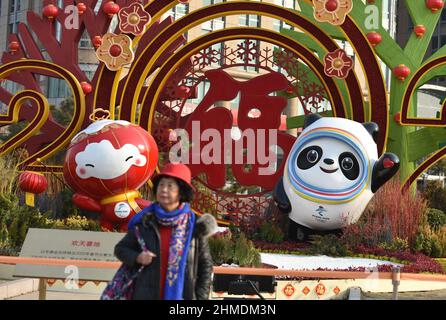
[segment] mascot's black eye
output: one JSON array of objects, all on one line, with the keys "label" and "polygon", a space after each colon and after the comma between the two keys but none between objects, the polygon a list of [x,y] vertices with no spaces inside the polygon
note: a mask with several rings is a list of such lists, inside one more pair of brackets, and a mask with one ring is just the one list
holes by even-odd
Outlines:
[{"label": "mascot's black eye", "polygon": [[315,150],[310,150],[307,154],[307,158],[308,162],[312,163],[312,164],[317,162],[318,160],[319,155],[317,151]]},{"label": "mascot's black eye", "polygon": [[352,153],[348,152],[343,152],[339,157],[339,161],[341,169],[343,173],[346,178],[353,181],[353,180],[357,179],[360,173],[360,167],[358,161],[354,155]]},{"label": "mascot's black eye", "polygon": [[347,157],[343,159],[341,165],[343,169],[347,171],[351,170],[354,166],[354,162],[353,161],[350,157]]},{"label": "mascot's black eye", "polygon": [[323,153],[321,148],[318,146],[311,146],[302,150],[299,155],[297,159],[297,165],[299,169],[305,170],[309,169],[315,165],[317,163],[318,163],[321,158]]}]

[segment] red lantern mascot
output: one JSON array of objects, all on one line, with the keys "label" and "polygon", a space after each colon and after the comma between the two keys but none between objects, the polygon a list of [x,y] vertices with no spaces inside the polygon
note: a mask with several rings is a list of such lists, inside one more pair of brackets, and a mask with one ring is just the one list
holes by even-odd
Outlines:
[{"label": "red lantern mascot", "polygon": [[70,187],[74,188],[73,203],[78,207],[88,211],[101,213],[101,227],[112,231],[116,225],[119,231],[126,231],[128,222],[134,214],[151,203],[141,198],[137,189],[143,185],[152,175],[158,162],[158,148],[152,136],[143,128],[125,121],[116,121],[104,119],[93,123],[74,137],[65,157],[64,172],[64,177]]}]

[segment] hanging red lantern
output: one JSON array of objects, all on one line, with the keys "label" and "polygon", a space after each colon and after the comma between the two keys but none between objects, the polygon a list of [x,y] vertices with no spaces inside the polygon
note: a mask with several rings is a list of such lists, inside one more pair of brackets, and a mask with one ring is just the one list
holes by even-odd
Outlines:
[{"label": "hanging red lantern", "polygon": [[380,33],[376,32],[371,32],[367,34],[367,38],[371,45],[374,47],[382,42],[382,37]]},{"label": "hanging red lantern", "polygon": [[91,84],[90,84],[87,82],[83,81],[82,83],[81,81],[81,87],[85,95],[86,95],[92,92],[92,88]]},{"label": "hanging red lantern", "polygon": [[80,15],[81,15],[85,12],[87,8],[85,4],[81,2],[77,4],[77,8]]},{"label": "hanging red lantern", "polygon": [[18,51],[20,48],[20,44],[16,41],[11,41],[8,47],[10,51],[10,52],[14,53]]},{"label": "hanging red lantern", "polygon": [[401,112],[400,114],[399,112],[395,114],[394,117],[394,121],[399,124],[401,124]]},{"label": "hanging red lantern", "polygon": [[436,12],[444,7],[444,1],[442,0],[427,0],[426,3],[426,7],[430,9],[433,13],[437,13]]},{"label": "hanging red lantern", "polygon": [[421,37],[425,34],[426,30],[425,26],[423,25],[416,25],[413,30],[417,37]]},{"label": "hanging red lantern", "polygon": [[411,70],[406,66],[403,64],[401,64],[399,65],[393,69],[393,72],[396,77],[401,81],[403,81],[411,74]]},{"label": "hanging red lantern", "polygon": [[177,96],[181,99],[186,99],[190,97],[191,91],[189,87],[185,86],[179,86],[177,92]]},{"label": "hanging red lantern", "polygon": [[103,8],[104,12],[108,15],[109,18],[111,18],[120,11],[120,6],[112,1],[108,1],[108,2],[104,4]]},{"label": "hanging red lantern", "polygon": [[57,14],[58,16],[59,11],[58,7],[52,4],[49,4],[43,8],[43,15],[49,19],[51,21],[53,21],[56,16],[57,18]]},{"label": "hanging red lantern", "polygon": [[43,174],[35,172],[25,171],[20,175],[18,184],[20,189],[25,192],[25,200],[26,204],[30,206],[34,206],[34,195],[39,194],[45,191],[48,185],[47,180]]},{"label": "hanging red lantern", "polygon": [[102,42],[102,37],[98,36],[95,36],[92,41],[93,45],[96,49],[102,45],[103,41]]}]

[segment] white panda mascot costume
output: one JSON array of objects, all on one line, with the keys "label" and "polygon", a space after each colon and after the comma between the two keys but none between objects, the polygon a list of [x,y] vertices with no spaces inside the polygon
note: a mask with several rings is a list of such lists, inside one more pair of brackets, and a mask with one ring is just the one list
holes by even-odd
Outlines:
[{"label": "white panda mascot costume", "polygon": [[395,154],[385,153],[378,159],[376,140],[378,135],[378,125],[374,123],[367,123],[363,124],[342,118],[322,117],[314,113],[306,117],[303,131],[294,144],[289,154],[285,164],[283,177],[279,180],[274,190],[274,199],[280,210],[284,213],[288,213],[290,220],[290,239],[305,240],[311,230],[320,231],[334,231],[357,222],[374,193],[398,171],[399,165],[399,159]]}]

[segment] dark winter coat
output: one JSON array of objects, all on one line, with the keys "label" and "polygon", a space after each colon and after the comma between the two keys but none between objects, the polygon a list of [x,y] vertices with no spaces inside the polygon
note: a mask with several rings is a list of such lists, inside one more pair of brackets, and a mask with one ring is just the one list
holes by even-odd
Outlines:
[{"label": "dark winter coat", "polygon": [[[183,298],[186,300],[204,300],[209,298],[213,263],[210,252],[207,238],[215,232],[217,226],[215,218],[212,215],[206,214],[200,217],[197,217],[188,253],[185,272]],[[143,216],[141,221],[135,224],[140,230],[141,236],[144,240],[148,249],[156,255],[151,264],[145,267],[136,279],[133,299],[138,300],[156,300],[160,299],[160,263],[161,259],[160,254],[160,241],[159,226],[153,213],[148,213]],[[136,263],[137,256],[141,253],[140,246],[137,241],[133,228],[126,235],[115,247],[115,256],[124,263],[132,267],[141,265]]]}]

